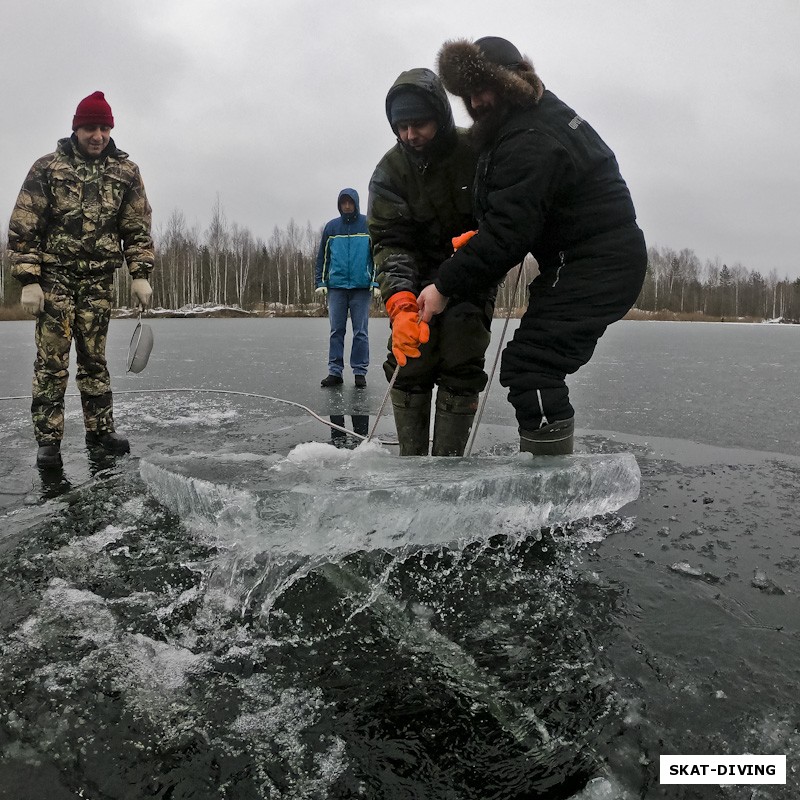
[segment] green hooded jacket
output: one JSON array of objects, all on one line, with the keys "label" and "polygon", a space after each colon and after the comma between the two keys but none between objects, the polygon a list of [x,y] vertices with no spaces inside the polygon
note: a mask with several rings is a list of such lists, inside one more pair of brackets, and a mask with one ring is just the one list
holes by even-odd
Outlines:
[{"label": "green hooded jacket", "polygon": [[[368,224],[378,279],[384,301],[399,291],[410,291],[416,295],[436,278],[440,263],[453,254],[452,238],[476,228],[472,210],[472,192],[477,156],[468,140],[466,131],[455,126],[449,100],[439,79],[430,69],[418,68],[401,73],[387,94],[386,113],[391,125],[390,108],[395,92],[411,89],[424,94],[436,110],[437,134],[422,155],[399,142],[382,157],[369,183]],[[487,295],[471,298],[483,305]]]}]

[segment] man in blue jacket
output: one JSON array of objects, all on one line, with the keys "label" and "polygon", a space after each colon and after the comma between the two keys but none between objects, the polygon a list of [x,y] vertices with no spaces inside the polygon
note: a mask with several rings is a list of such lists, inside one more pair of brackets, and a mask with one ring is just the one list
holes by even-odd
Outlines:
[{"label": "man in blue jacket", "polygon": [[369,360],[368,321],[372,294],[379,295],[366,217],[359,212],[359,195],[353,188],[345,188],[338,195],[338,205],[340,216],[329,221],[324,227],[316,262],[315,281],[316,293],[327,297],[330,325],[328,374],[321,382],[321,387],[331,387],[343,384],[344,358],[344,343],[348,313],[351,320],[353,336],[350,361],[357,387],[365,387]]}]

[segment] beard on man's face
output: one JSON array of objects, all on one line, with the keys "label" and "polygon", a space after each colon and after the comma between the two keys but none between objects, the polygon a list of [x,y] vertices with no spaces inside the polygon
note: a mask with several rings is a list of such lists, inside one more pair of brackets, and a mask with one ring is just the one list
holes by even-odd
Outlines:
[{"label": "beard on man's face", "polygon": [[467,109],[474,122],[470,129],[470,134],[474,144],[481,150],[495,139],[500,129],[505,123],[510,112],[510,107],[504,102],[502,98],[498,98],[497,102],[480,106],[476,109],[469,104]]},{"label": "beard on man's face", "polygon": [[476,121],[480,119],[484,118],[490,114],[494,110],[494,106],[487,104],[476,107],[472,107],[470,112],[472,116]]},{"label": "beard on man's face", "polygon": [[465,103],[467,111],[471,118],[476,122],[485,120],[497,114],[501,105],[500,103],[485,103],[478,106],[477,107],[473,106],[469,98],[465,98]]}]

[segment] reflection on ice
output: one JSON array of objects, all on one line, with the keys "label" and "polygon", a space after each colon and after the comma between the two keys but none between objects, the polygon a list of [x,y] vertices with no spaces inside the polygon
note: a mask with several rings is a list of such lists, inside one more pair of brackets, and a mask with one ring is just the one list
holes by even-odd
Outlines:
[{"label": "reflection on ice", "polygon": [[392,549],[409,545],[423,546],[478,539],[497,534],[515,535],[614,511],[639,496],[640,472],[633,454],[582,455],[536,459],[528,454],[463,459],[398,458],[377,444],[366,443],[354,450],[340,449],[327,444],[309,443],[300,445],[259,474],[249,473],[239,479],[246,489],[209,482],[188,474],[185,462],[178,466],[167,460],[159,464],[142,460],[139,471],[151,495],[174,513],[230,530],[237,542],[261,552],[335,557],[362,550]]}]

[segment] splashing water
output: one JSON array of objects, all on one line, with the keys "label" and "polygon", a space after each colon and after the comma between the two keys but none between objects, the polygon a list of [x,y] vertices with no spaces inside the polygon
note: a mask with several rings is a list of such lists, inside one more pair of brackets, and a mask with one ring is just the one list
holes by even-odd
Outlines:
[{"label": "splashing water", "polygon": [[[18,697],[11,717],[15,735],[33,753],[49,752],[61,774],[81,776],[68,785],[88,797],[175,792],[205,798],[339,798],[359,796],[522,797],[539,790],[570,798],[599,769],[593,742],[614,715],[607,680],[593,642],[614,595],[573,570],[574,543],[612,533],[615,523],[594,519],[590,536],[572,521],[596,514],[607,515],[639,493],[639,469],[631,456],[578,457],[537,462],[531,458],[397,459],[374,444],[351,451],[310,443],[279,457],[225,461],[225,483],[197,477],[198,458],[140,461],[139,480],[112,480],[75,492],[64,512],[42,532],[53,552],[20,560],[28,574],[40,568],[43,592],[2,649],[8,668],[7,698]],[[63,710],[58,719],[30,711],[40,692]],[[597,621],[572,624],[580,604],[593,608]],[[539,530],[561,525],[559,538]],[[604,797],[605,783],[585,798]]]}]

